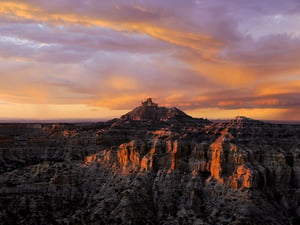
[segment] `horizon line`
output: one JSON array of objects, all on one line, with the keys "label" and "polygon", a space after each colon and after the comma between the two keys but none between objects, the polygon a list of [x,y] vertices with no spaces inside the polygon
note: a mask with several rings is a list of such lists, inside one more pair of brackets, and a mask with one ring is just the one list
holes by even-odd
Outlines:
[{"label": "horizon line", "polygon": [[[114,119],[119,119],[117,118],[57,118],[45,119],[25,118],[0,118],[0,124],[9,123],[84,123],[88,122],[92,123],[103,122],[107,122]],[[273,123],[294,124],[300,124],[300,120],[283,120],[277,119],[273,120],[261,119],[252,118],[252,119],[259,120],[265,122]],[[215,119],[203,118],[201,119],[207,119],[213,122],[222,122],[229,121],[234,119],[239,116],[236,116],[232,118],[217,118]],[[200,118],[202,117],[192,117],[195,118]]]}]

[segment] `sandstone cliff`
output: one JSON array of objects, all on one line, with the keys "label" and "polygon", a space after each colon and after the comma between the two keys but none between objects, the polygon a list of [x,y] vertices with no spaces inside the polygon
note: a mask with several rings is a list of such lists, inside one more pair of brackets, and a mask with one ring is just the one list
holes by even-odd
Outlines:
[{"label": "sandstone cliff", "polygon": [[161,107],[149,100],[117,120],[105,123],[85,124],[0,124],[0,224],[7,224],[229,224],[300,224],[300,125],[291,125],[271,124],[243,117],[238,117],[230,122],[216,123],[201,119],[195,119],[175,108],[170,109]]}]

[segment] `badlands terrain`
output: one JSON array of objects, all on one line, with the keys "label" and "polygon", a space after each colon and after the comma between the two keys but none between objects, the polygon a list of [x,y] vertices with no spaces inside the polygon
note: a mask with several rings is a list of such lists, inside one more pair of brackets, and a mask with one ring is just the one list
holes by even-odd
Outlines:
[{"label": "badlands terrain", "polygon": [[68,225],[143,224],[179,225],[183,224],[206,225],[214,224],[293,225],[300,224],[300,125],[267,123],[240,116],[228,122],[220,122],[214,123],[208,120],[192,118],[176,108],[160,107],[149,99],[140,106],[120,118],[105,122],[93,123],[4,123],[0,124],[0,224],[5,225],[23,224],[28,225],[64,224]]}]

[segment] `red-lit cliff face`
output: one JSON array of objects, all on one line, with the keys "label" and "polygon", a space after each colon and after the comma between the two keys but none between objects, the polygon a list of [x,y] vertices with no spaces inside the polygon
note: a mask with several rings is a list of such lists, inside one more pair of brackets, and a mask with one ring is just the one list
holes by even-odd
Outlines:
[{"label": "red-lit cliff face", "polygon": [[206,120],[194,119],[177,109],[161,108],[151,101],[147,101],[119,119],[105,123],[85,124],[20,124],[0,125],[0,201],[0,220],[5,224],[181,224],[288,224],[299,224],[300,215],[300,126],[292,125],[278,125],[265,123],[243,117],[239,117],[227,123],[212,123]]},{"label": "red-lit cliff face", "polygon": [[[294,177],[292,182],[292,174],[298,174],[298,168],[293,165],[297,160],[297,153],[292,154],[293,149],[286,150],[284,133],[289,132],[295,141],[300,127],[294,127],[295,131],[286,131],[285,126],[268,124],[246,118],[239,117],[229,123],[203,124],[194,128],[185,128],[182,130],[176,130],[161,128],[157,130],[145,131],[142,137],[137,136],[131,137],[129,141],[116,146],[105,149],[95,154],[86,157],[85,164],[88,165],[97,162],[113,171],[121,174],[140,173],[148,171],[155,171],[164,170],[168,173],[184,171],[191,174],[210,174],[209,179],[213,179],[225,186],[237,189],[252,188],[263,188],[269,183],[277,183],[278,186],[288,186],[292,183],[300,187],[297,176]],[[132,126],[132,130],[139,129],[139,126]]]}]

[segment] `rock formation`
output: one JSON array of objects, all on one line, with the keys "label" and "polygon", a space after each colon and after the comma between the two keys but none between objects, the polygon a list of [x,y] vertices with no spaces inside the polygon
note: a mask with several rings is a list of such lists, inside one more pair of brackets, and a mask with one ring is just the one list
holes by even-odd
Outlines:
[{"label": "rock formation", "polygon": [[300,220],[300,125],[271,124],[243,117],[239,117],[229,122],[213,123],[207,120],[193,118],[176,108],[168,108],[160,107],[149,99],[140,106],[118,119],[102,123],[52,124],[0,124],[0,224],[82,224],[86,225],[107,224],[251,224],[299,224]]}]

